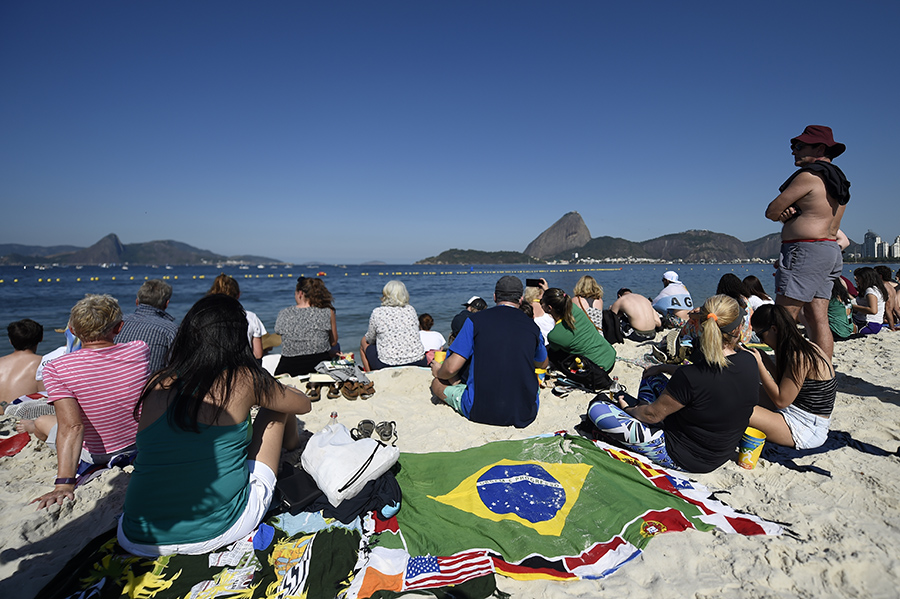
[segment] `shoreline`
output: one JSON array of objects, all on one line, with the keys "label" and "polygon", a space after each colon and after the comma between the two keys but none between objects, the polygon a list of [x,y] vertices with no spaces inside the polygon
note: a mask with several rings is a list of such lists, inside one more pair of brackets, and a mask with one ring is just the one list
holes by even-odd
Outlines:
[{"label": "shoreline", "polygon": [[[640,556],[603,580],[554,581],[517,581],[497,576],[498,588],[519,597],[540,596],[555,598],[622,594],[639,598],[806,596],[827,597],[861,596],[892,597],[900,580],[900,529],[895,522],[900,514],[900,460],[895,453],[900,440],[900,373],[894,367],[894,357],[900,350],[900,335],[885,331],[877,335],[836,344],[834,361],[838,376],[838,393],[831,427],[856,443],[792,459],[794,465],[814,468],[803,473],[764,459],[750,472],[730,461],[712,473],[689,476],[715,491],[724,492],[720,498],[732,508],[785,524],[790,533],[775,537],[751,537],[692,531],[659,535]],[[56,474],[56,454],[34,438],[20,453],[0,460],[0,596],[32,597],[92,538],[111,527],[122,506],[129,474],[120,470],[108,471],[76,491],[76,502],[39,512],[27,503],[49,489]],[[563,399],[543,388],[538,418],[526,429],[502,428],[468,422],[445,405],[432,404],[429,391],[430,369],[398,368],[370,373],[377,392],[370,400],[322,399],[300,420],[302,428],[315,432],[327,424],[332,410],[338,411],[338,420],[351,429],[362,418],[397,421],[400,451],[416,453],[459,450],[498,440],[519,439],[560,430],[572,432],[592,395],[575,391]],[[613,372],[629,390],[636,391],[641,369],[619,361]],[[626,342],[615,347],[620,357],[635,358],[647,352],[647,343]],[[14,418],[0,416],[0,435],[14,431]],[[891,455],[872,455],[857,449],[862,443],[883,449]]]}]

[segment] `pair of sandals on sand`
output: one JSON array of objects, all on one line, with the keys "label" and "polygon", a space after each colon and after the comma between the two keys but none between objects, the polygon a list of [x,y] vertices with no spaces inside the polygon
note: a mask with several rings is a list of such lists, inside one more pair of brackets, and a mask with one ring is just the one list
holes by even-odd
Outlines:
[{"label": "pair of sandals on sand", "polygon": [[361,383],[353,381],[344,381],[346,382],[322,383],[315,383],[311,382],[307,384],[307,394],[313,402],[321,400],[321,393],[323,388],[327,389],[326,394],[329,399],[337,399],[342,395],[349,400],[355,400],[359,398],[366,400],[375,394],[374,385],[371,381],[366,383]]},{"label": "pair of sandals on sand", "polygon": [[359,440],[365,438],[372,438],[373,432],[382,443],[395,445],[398,438],[396,425],[396,421],[383,421],[376,424],[372,419],[364,419],[359,422],[357,426],[350,431],[351,437],[355,440]]},{"label": "pair of sandals on sand", "polygon": [[[558,377],[555,385],[551,390],[552,394],[558,397],[567,397],[572,391],[576,390],[588,393],[596,393],[597,389],[591,389],[567,378],[563,377]],[[620,383],[617,376],[611,377],[612,385],[607,389],[602,391],[597,397],[610,393],[614,394],[623,393],[627,393],[626,386]]]}]

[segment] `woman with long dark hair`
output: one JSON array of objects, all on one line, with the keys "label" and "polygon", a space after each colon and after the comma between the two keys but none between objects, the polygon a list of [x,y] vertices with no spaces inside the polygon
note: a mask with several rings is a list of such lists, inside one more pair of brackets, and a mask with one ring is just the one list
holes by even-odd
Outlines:
[{"label": "woman with long dark hair", "polygon": [[828,311],[829,327],[835,341],[846,341],[854,332],[854,325],[851,317],[853,304],[851,300],[847,289],[843,284],[842,279],[838,278],[833,282],[832,294],[828,306]]},{"label": "woman with long dark hair", "polygon": [[738,332],[743,311],[734,299],[723,295],[716,295],[709,298],[699,310],[700,322],[699,350],[696,363],[676,368],[668,382],[660,372],[673,369],[672,364],[647,369],[642,386],[651,379],[656,379],[652,385],[655,397],[648,402],[630,407],[623,398],[616,406],[600,399],[593,400],[588,409],[588,416],[598,429],[611,439],[663,466],[691,472],[711,472],[732,457],[751,416],[758,397],[759,376],[753,356],[739,348]]},{"label": "woman with long dark hair", "polygon": [[863,335],[876,334],[880,332],[884,321],[886,301],[888,294],[882,279],[872,267],[861,267],[854,270],[854,277],[856,281],[856,286],[860,291],[855,304],[852,306],[854,322],[858,328],[858,333]]},{"label": "woman with long dark hair", "polygon": [[753,275],[748,275],[742,281],[750,295],[747,296],[748,303],[754,311],[760,306],[766,304],[774,304],[774,300],[766,293],[759,278]]},{"label": "woman with long dark hair", "polygon": [[280,310],[276,320],[274,331],[282,337],[282,353],[274,375],[285,373],[296,376],[315,372],[316,365],[331,358],[333,348],[338,342],[335,312],[332,302],[332,296],[320,278],[302,278],[297,281],[294,296],[296,305]]},{"label": "woman with long dark hair", "polygon": [[757,336],[775,351],[775,363],[759,351],[751,350],[756,357],[763,388],[770,401],[755,407],[749,424],[765,433],[768,440],[780,445],[805,449],[820,447],[826,440],[836,395],[836,379],[834,369],[828,356],[816,345],[805,338],[798,331],[795,323],[786,309],[778,305],[764,305],[752,316],[752,324]]},{"label": "woman with long dark hair", "polygon": [[[185,315],[172,346],[168,365],[150,378],[134,410],[138,423],[137,441],[138,455],[126,494],[124,512],[119,522],[118,537],[120,545],[134,555],[203,554],[238,540],[253,531],[267,511],[272,498],[282,449],[294,449],[300,445],[295,415],[310,412],[310,399],[297,390],[281,385],[259,366],[247,341],[247,319],[238,300],[218,293],[201,298]],[[257,405],[261,406],[251,427],[250,409]]]}]

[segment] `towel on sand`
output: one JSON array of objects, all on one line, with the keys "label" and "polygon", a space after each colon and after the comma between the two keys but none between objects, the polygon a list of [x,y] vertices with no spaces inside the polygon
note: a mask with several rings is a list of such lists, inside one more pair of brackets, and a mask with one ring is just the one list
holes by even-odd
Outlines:
[{"label": "towel on sand", "polygon": [[405,501],[398,515],[384,522],[370,514],[347,525],[315,513],[287,514],[267,520],[250,537],[209,555],[150,558],[133,557],[119,548],[113,532],[103,535],[72,559],[38,596],[54,599],[80,594],[84,597],[175,597],[189,599],[222,596],[251,598],[324,597],[393,597],[397,593],[425,589],[438,597],[451,596],[473,599],[490,596],[496,590],[495,573],[519,579],[548,578],[552,579],[601,578],[639,554],[655,535],[693,528],[743,534],[779,534],[781,527],[748,514],[742,514],[711,498],[705,487],[625,451],[577,437],[562,435],[492,443],[455,453],[401,454],[397,476]]},{"label": "towel on sand", "polygon": [[735,511],[711,497],[707,489],[680,474],[658,467],[629,452],[578,437],[559,435],[512,441],[501,441],[453,453],[401,454],[397,479],[403,491],[404,508],[386,524],[368,517],[364,521],[365,537],[356,574],[345,597],[368,597],[376,589],[407,591],[458,582],[494,571],[520,580],[537,579],[603,578],[634,557],[658,534],[689,529],[714,530],[748,535],[781,533],[781,526]]}]

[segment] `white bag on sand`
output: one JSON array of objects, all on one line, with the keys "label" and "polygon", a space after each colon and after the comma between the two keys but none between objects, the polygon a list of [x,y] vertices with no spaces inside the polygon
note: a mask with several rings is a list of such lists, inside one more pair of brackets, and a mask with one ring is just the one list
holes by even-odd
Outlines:
[{"label": "white bag on sand", "polygon": [[340,423],[328,424],[322,431],[312,436],[302,454],[301,463],[304,470],[312,476],[319,488],[326,496],[332,506],[338,507],[344,499],[356,496],[368,481],[376,479],[389,469],[399,458],[399,449],[372,438],[353,440],[347,428]]}]

